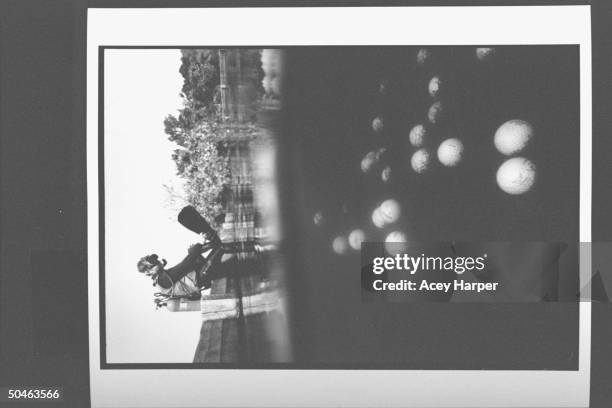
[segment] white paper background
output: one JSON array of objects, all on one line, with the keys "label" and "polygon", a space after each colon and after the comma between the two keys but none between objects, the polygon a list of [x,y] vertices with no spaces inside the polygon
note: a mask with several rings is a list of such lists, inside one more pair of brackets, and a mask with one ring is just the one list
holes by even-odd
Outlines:
[{"label": "white paper background", "polygon": [[153,303],[153,294],[156,290],[152,285],[151,279],[137,272],[136,263],[140,257],[154,253],[167,260],[172,267],[187,255],[187,245],[200,241],[199,237],[176,222],[177,210],[168,205],[165,185],[172,186],[177,191],[182,190],[182,184],[170,155],[178,145],[169,141],[164,131],[163,121],[167,114],[176,114],[182,106],[179,94],[184,80],[178,70],[181,62],[181,50],[139,49],[107,49],[105,53],[105,207],[106,299],[107,363],[191,363],[199,338],[201,319],[199,312],[171,313],[164,309],[156,310]]},{"label": "white paper background", "polygon": [[98,177],[97,169],[98,107],[98,45],[239,46],[328,45],[407,45],[580,44],[581,132],[580,240],[589,243],[591,236],[591,68],[590,11],[589,6],[529,6],[525,7],[335,8],[144,9],[90,9],[88,16],[88,86],[87,91],[89,276],[90,360],[92,407],[134,407],[259,406],[263,407],[312,406],[533,407],[588,407],[590,366],[590,303],[582,302],[580,310],[580,355],[578,371],[444,371],[270,370],[100,370],[98,259]]}]

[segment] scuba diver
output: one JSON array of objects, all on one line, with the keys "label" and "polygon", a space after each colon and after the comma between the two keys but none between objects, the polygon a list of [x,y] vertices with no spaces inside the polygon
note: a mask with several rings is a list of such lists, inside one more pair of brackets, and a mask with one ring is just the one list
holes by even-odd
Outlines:
[{"label": "scuba diver", "polygon": [[[165,305],[167,300],[179,298],[200,299],[200,290],[210,288],[212,280],[210,272],[213,266],[219,263],[224,253],[223,245],[216,232],[197,211],[193,206],[187,206],[181,210],[178,216],[178,221],[187,228],[203,237],[203,243],[197,243],[190,246],[184,259],[174,266],[167,268],[167,260],[159,258],[158,254],[152,254],[142,257],[137,264],[138,271],[153,280],[153,286],[158,289],[154,301],[158,309]],[[206,257],[202,255],[207,252]]]},{"label": "scuba diver", "polygon": [[244,274],[248,274],[261,269],[261,265],[257,264],[240,262],[237,255],[249,253],[261,255],[266,252],[276,249],[274,244],[261,245],[252,240],[223,243],[217,233],[197,211],[193,206],[186,206],[179,212],[178,221],[185,227],[203,237],[203,243],[197,243],[190,246],[184,259],[174,266],[166,269],[167,261],[156,254],[152,254],[142,257],[137,264],[138,271],[153,280],[153,286],[159,290],[154,295],[154,301],[157,308],[168,305],[169,300],[184,298],[191,300],[201,299],[201,290],[211,288],[212,280],[224,276],[238,276]]}]

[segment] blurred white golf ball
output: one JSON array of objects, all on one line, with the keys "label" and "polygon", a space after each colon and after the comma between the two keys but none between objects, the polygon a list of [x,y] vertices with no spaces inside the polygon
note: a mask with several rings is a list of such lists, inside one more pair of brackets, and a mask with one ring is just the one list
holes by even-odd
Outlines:
[{"label": "blurred white golf ball", "polygon": [[405,252],[408,246],[407,241],[408,241],[407,236],[405,233],[398,231],[393,231],[386,236],[385,243],[385,248],[387,252],[391,255],[396,255]]},{"label": "blurred white golf ball", "polygon": [[530,142],[533,136],[534,131],[531,124],[523,120],[517,119],[513,119],[502,124],[495,133],[494,138],[494,142],[495,146],[499,152],[505,155],[512,155],[520,152],[524,150]]},{"label": "blurred white golf ball", "polygon": [[348,243],[347,239],[343,236],[338,236],[333,240],[332,245],[333,250],[335,253],[340,255],[346,253],[348,249]]},{"label": "blurred white golf ball", "polygon": [[383,131],[384,125],[383,119],[381,117],[377,117],[373,119],[372,124],[372,128],[375,132],[379,133]]},{"label": "blurred white golf ball", "polygon": [[509,194],[517,195],[522,194],[530,190],[534,184],[536,179],[536,167],[533,162],[525,158],[520,157],[517,157],[506,160],[499,168],[496,175],[496,179],[499,186],[503,191]]},{"label": "blurred white golf ball", "polygon": [[379,207],[378,207],[373,211],[371,219],[372,217],[372,220],[373,224],[378,228],[383,228],[385,225],[385,219],[382,214]]},{"label": "blurred white golf ball", "polygon": [[348,242],[351,248],[355,250],[360,250],[361,248],[361,243],[365,241],[365,234],[363,230],[359,229],[355,229],[349,234],[348,238]]},{"label": "blurred white golf ball", "polygon": [[451,167],[455,166],[462,160],[464,149],[464,145],[459,139],[455,138],[450,138],[443,141],[440,145],[437,152],[438,158],[441,163],[446,166]]},{"label": "blurred white golf ball", "polygon": [[386,166],[382,171],[381,176],[382,181],[386,183],[389,183],[391,179],[392,175],[392,171],[390,166]]},{"label": "blurred white golf ball", "polygon": [[430,155],[427,150],[422,148],[418,150],[412,155],[411,160],[411,165],[414,171],[421,174],[427,170],[429,166],[430,160]]},{"label": "blurred white golf ball", "polygon": [[313,221],[316,226],[319,226],[323,224],[324,218],[322,212],[318,211],[320,212],[316,212],[313,217]]},{"label": "blurred white golf ball", "polygon": [[370,171],[373,167],[375,164],[375,154],[372,152],[368,152],[361,161],[360,167],[361,167],[362,172],[366,173]]},{"label": "blurred white golf ball", "polygon": [[476,48],[476,55],[479,60],[482,61],[488,60],[490,58],[495,54],[495,48]]},{"label": "blurred white golf ball", "polygon": [[392,199],[388,199],[383,202],[380,206],[380,213],[382,214],[384,221],[388,224],[396,222],[399,218],[401,211],[400,204],[396,200]]},{"label": "blurred white golf ball", "polygon": [[360,166],[362,171],[366,173],[372,170],[372,168],[376,165],[378,161],[377,157],[376,152],[368,152],[364,157],[361,162]]},{"label": "blurred white golf ball", "polygon": [[422,48],[418,50],[416,58],[418,64],[421,65],[425,63],[430,57],[431,55],[430,51],[426,48]]},{"label": "blurred white golf ball", "polygon": [[426,134],[426,129],[423,124],[416,124],[410,131],[409,136],[409,140],[412,146],[417,147],[421,147],[424,143],[425,138]]},{"label": "blurred white golf ball", "polygon": [[428,120],[432,123],[436,123],[440,121],[444,109],[442,103],[439,101],[433,103],[430,107],[428,111]]},{"label": "blurred white golf ball", "polygon": [[368,152],[363,158],[360,165],[362,172],[367,173],[371,171],[380,161],[386,151],[386,148],[380,148],[380,149]]},{"label": "blurred white golf ball", "polygon": [[433,76],[428,85],[428,91],[431,97],[435,98],[436,97],[437,97],[440,92],[441,86],[442,86],[442,82],[438,76]]}]

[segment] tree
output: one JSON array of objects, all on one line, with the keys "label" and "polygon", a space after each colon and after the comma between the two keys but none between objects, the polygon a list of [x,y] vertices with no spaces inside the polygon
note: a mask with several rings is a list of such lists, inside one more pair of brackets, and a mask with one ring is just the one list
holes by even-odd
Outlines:
[{"label": "tree", "polygon": [[218,91],[219,81],[218,50],[199,50],[182,50],[181,64],[179,71],[183,77],[183,85],[181,91],[181,95],[183,102],[183,108],[179,110],[179,116],[168,115],[164,121],[165,132],[169,135],[169,140],[185,147],[186,133],[193,129],[200,122],[216,115],[215,96]]},{"label": "tree", "polygon": [[222,138],[224,127],[218,121],[204,121],[185,134],[184,142],[186,149],[176,149],[172,157],[177,165],[177,173],[186,179],[185,187],[187,201],[206,217],[210,223],[214,223],[214,219],[223,212],[221,196],[225,187],[230,181],[229,157],[225,153],[225,143]]},{"label": "tree", "polygon": [[[185,179],[186,200],[203,214],[212,225],[223,210],[223,198],[230,180],[229,160],[225,138],[225,131],[234,125],[223,123],[220,116],[220,99],[219,54],[218,50],[181,50],[181,64],[179,71],[183,77],[181,96],[183,105],[177,116],[169,115],[164,119],[164,128],[169,140],[180,146],[172,152],[172,158],[177,167],[177,174]],[[239,72],[246,89],[252,90],[250,94],[244,96],[249,107],[263,94],[261,60],[260,50],[240,50],[240,71],[233,71],[234,75]],[[257,126],[253,123],[240,123],[241,131],[246,136],[251,136],[257,133]]]},{"label": "tree", "polygon": [[196,110],[203,109],[210,109],[214,99],[214,94],[219,84],[219,63],[217,50],[200,50],[182,50],[181,66],[179,70],[184,79],[182,90],[185,99],[190,100],[193,104],[192,109]]}]

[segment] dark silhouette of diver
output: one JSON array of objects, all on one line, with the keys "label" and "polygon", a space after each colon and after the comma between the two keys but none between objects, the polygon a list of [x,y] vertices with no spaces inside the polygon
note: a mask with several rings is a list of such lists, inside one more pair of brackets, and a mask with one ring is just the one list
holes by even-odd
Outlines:
[{"label": "dark silhouette of diver", "polygon": [[[197,211],[193,206],[187,206],[181,210],[178,216],[178,221],[187,228],[203,237],[203,243],[197,243],[190,246],[184,259],[172,267],[166,269],[167,261],[159,258],[158,254],[152,254],[142,257],[137,264],[138,271],[151,278],[155,287],[160,291],[155,294],[155,302],[158,307],[163,306],[165,300],[176,298],[185,298],[196,299],[200,297],[200,290],[210,288],[212,278],[211,269],[219,263],[225,251],[217,233]],[[201,254],[211,251],[205,257]]]}]

